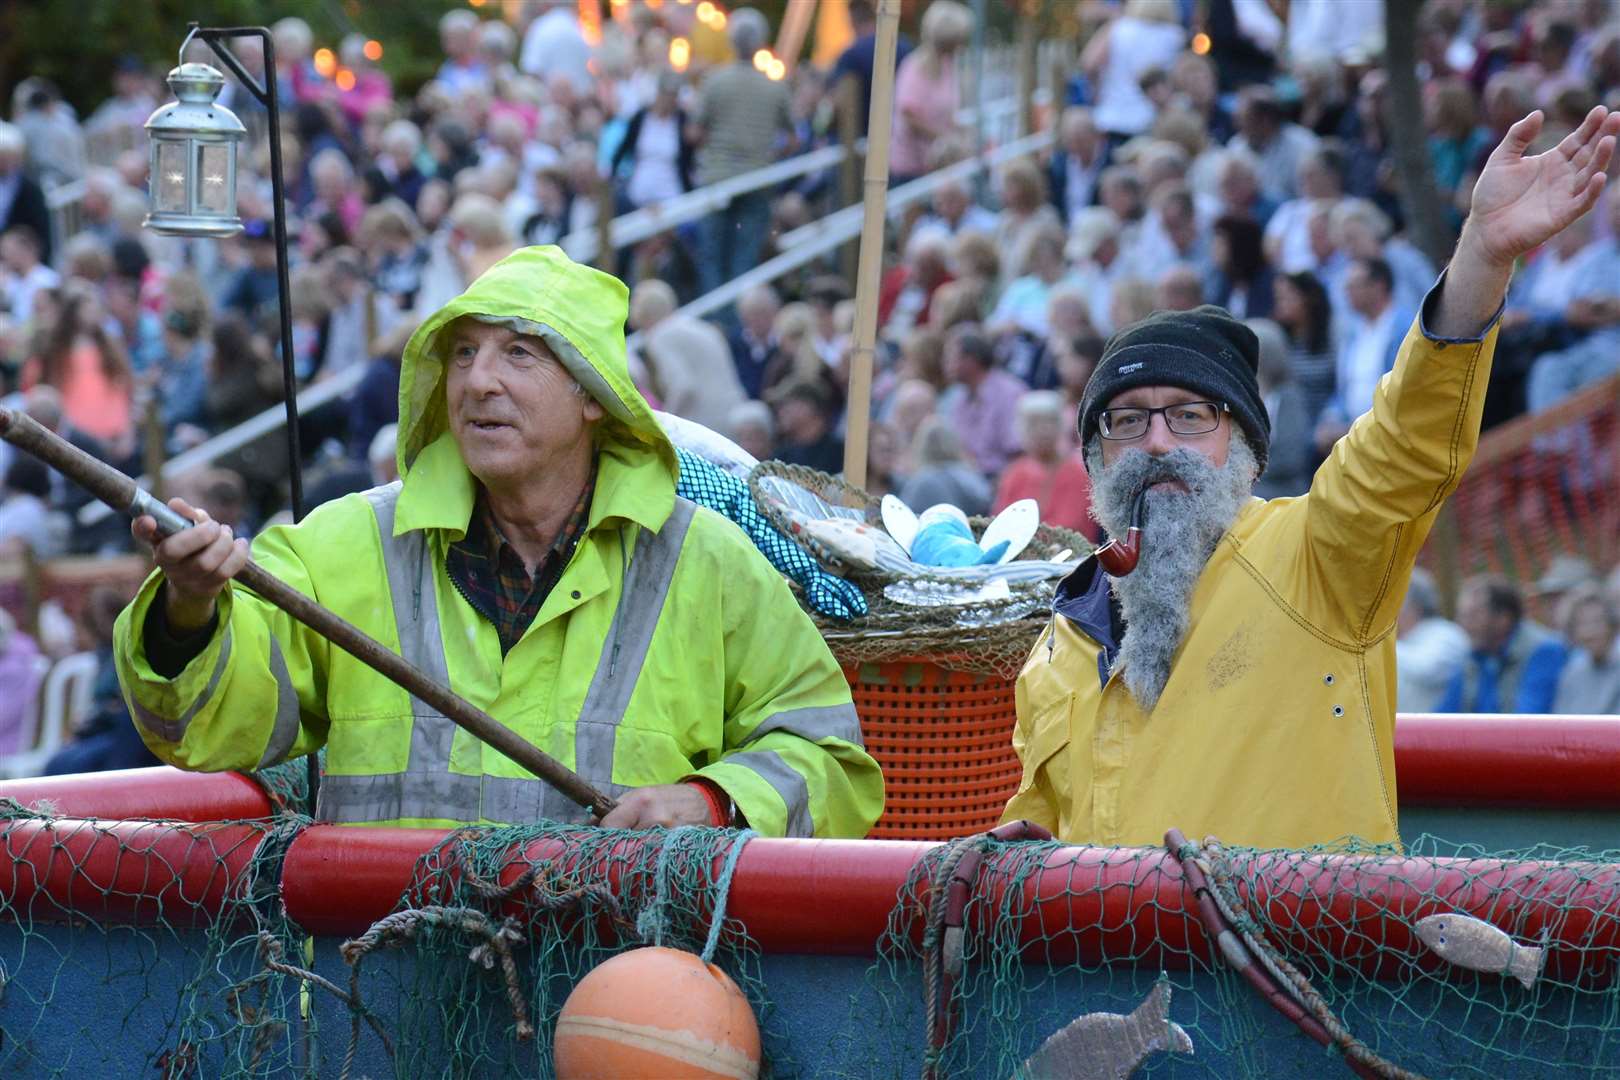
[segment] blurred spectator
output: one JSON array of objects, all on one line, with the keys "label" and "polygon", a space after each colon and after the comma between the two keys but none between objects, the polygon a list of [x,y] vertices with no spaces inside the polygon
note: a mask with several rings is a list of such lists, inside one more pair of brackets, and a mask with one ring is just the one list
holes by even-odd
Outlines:
[{"label": "blurred spectator", "polygon": [[48,501],[51,493],[50,472],[43,463],[26,454],[14,454],[6,469],[0,494],[0,554],[11,555],[26,551],[38,559],[49,559],[62,554],[66,548],[68,524],[64,515],[52,511]]},{"label": "blurred spectator", "polygon": [[1306,411],[1314,424],[1335,394],[1337,364],[1331,303],[1325,289],[1313,274],[1305,273],[1276,276],[1273,287],[1274,299],[1273,318],[1283,329],[1289,340],[1289,361],[1294,380],[1302,390]]},{"label": "blurred spectator", "polygon": [[997,367],[990,341],[975,328],[967,327],[953,332],[946,341],[944,365],[947,378],[963,390],[948,416],[970,460],[986,476],[996,476],[1022,450],[1017,439],[1016,420],[1018,401],[1029,389],[1020,380]]},{"label": "blurred spectator", "polygon": [[155,394],[169,453],[176,453],[202,441],[205,436],[207,376],[209,361],[209,347],[201,312],[172,308],[163,316],[163,354],[157,364],[138,377],[146,393]]},{"label": "blurred spectator", "polygon": [[1620,712],[1620,614],[1612,600],[1596,584],[1583,587],[1569,596],[1563,606],[1561,629],[1571,646],[1570,655],[1559,677],[1551,712],[1596,715],[1612,715]]},{"label": "blurred spectator", "polygon": [[1090,109],[1082,106],[1072,106],[1064,110],[1060,120],[1058,145],[1049,163],[1049,186],[1052,202],[1065,224],[1072,221],[1080,211],[1094,204],[1101,172],[1108,163],[1107,145]]},{"label": "blurred spectator", "polygon": [[61,310],[43,338],[40,352],[27,360],[19,383],[24,390],[41,383],[57,388],[61,395],[63,413],[72,425],[106,444],[119,457],[133,450],[132,371],[121,343],[106,331],[106,322],[95,294],[81,283],[63,287]]},{"label": "blurred spectator", "polygon": [[889,337],[902,337],[915,326],[930,323],[932,302],[939,288],[954,279],[949,267],[950,249],[949,237],[943,230],[921,226],[913,230],[905,246],[904,259],[884,273],[881,279],[878,303],[878,324]]},{"label": "blurred spectator", "polygon": [[[877,20],[873,0],[850,0],[848,7],[849,18],[854,39],[834,63],[827,81],[828,90],[835,95],[844,79],[853,78],[859,87],[855,103],[857,111],[857,130],[862,135],[867,134],[871,104],[871,89],[875,60]],[[904,61],[911,51],[911,43],[902,34],[897,40],[896,63]]]},{"label": "blurred spectator", "polygon": [[116,145],[139,146],[145,137],[144,125],[160,104],[153,91],[154,83],[140,57],[126,53],[115,61],[112,78],[113,94],[92,112],[85,125],[87,134],[108,139]]},{"label": "blurred spectator", "polygon": [[[763,15],[751,8],[740,8],[729,15],[727,28],[734,55],[732,61],[711,71],[703,80],[693,136],[700,141],[697,162],[699,184],[709,185],[771,163],[783,141],[791,151],[795,142],[788,89],[753,67],[752,57],[768,40],[769,27]],[[698,266],[705,294],[757,264],[769,223],[769,195],[759,190],[734,196],[725,209],[711,214],[702,225],[703,253]]]},{"label": "blurred spectator", "polygon": [[[1579,271],[1569,285],[1565,322],[1582,336],[1566,347],[1540,355],[1531,365],[1525,387],[1526,404],[1531,413],[1543,411],[1577,390],[1620,370],[1620,227],[1606,239],[1595,242],[1577,256]],[[1610,200],[1611,226],[1620,225],[1620,200]]]},{"label": "blurred spectator", "polygon": [[247,254],[247,262],[236,271],[225,285],[219,301],[221,307],[238,312],[250,320],[276,316],[279,300],[279,281],[277,268],[275,239],[270,222],[260,219],[244,221],[241,243]]},{"label": "blurred spectator", "polygon": [[488,91],[491,87],[491,73],[478,54],[480,20],[475,12],[465,9],[454,9],[442,15],[439,25],[441,47],[446,57],[435,77],[452,97],[458,97],[470,91]]},{"label": "blurred spectator", "polygon": [[990,512],[998,513],[1014,502],[1028,497],[1037,501],[1041,521],[1080,532],[1096,543],[1101,531],[1090,515],[1090,479],[1077,451],[1066,449],[1063,397],[1054,391],[1032,391],[1019,400],[1016,425],[1024,453],[1012,462],[1001,475]]},{"label": "blurred spectator", "polygon": [[841,394],[830,367],[821,358],[814,341],[815,319],[809,304],[793,303],[782,307],[773,321],[772,338],[775,343],[772,358],[763,375],[761,395],[767,400],[774,400],[774,393],[778,388],[791,384],[818,384],[838,405]]},{"label": "blurred spectator", "polygon": [[1189,264],[1177,264],[1166,269],[1154,285],[1152,310],[1189,311],[1204,303],[1203,290],[1203,277],[1198,268]]},{"label": "blurred spectator", "polygon": [[1427,87],[1424,103],[1425,125],[1429,133],[1428,149],[1436,184],[1449,201],[1467,175],[1471,172],[1477,159],[1495,145],[1487,131],[1478,124],[1475,97],[1469,85],[1461,78],[1451,77],[1438,80]]},{"label": "blurred spectator", "polygon": [[130,358],[133,373],[138,377],[160,361],[165,349],[162,323],[158,315],[141,305],[141,281],[137,278],[117,274],[108,279],[102,290],[103,304],[113,327]]},{"label": "blurred spectator", "polygon": [[1020,158],[1005,164],[1000,175],[1000,197],[1002,208],[996,227],[995,240],[1004,261],[1004,268],[1009,277],[1016,278],[1030,273],[1030,250],[1038,233],[1054,229],[1061,231],[1062,223],[1053,207],[1047,202],[1041,171],[1032,159]]},{"label": "blurred spectator", "polygon": [[28,224],[16,224],[0,233],[0,290],[4,296],[6,308],[19,323],[29,323],[34,317],[34,299],[39,290],[53,288],[61,282],[58,273],[42,262],[43,248],[39,235]]},{"label": "blurred spectator", "polygon": [[1330,225],[1336,249],[1335,260],[1382,258],[1390,264],[1395,283],[1395,302],[1398,309],[1415,312],[1438,275],[1429,259],[1408,240],[1392,235],[1392,225],[1388,217],[1370,200],[1352,198],[1340,200],[1331,212]]},{"label": "blurred spectator", "polygon": [[414,322],[406,320],[397,323],[369,344],[366,371],[349,399],[348,448],[350,456],[360,459],[382,428],[397,422],[400,372],[404,349],[415,328]]},{"label": "blurred spectator", "polygon": [[1261,395],[1271,420],[1271,434],[1267,466],[1254,488],[1255,496],[1267,498],[1302,495],[1309,489],[1317,457],[1313,442],[1314,420],[1307,410],[1304,392],[1294,379],[1287,336],[1278,324],[1268,319],[1247,319],[1246,323],[1255,333],[1259,343],[1258,381]]},{"label": "blurred spectator", "polygon": [[1133,265],[1134,271],[1144,277],[1157,278],[1177,265],[1192,266],[1201,282],[1213,274],[1209,235],[1199,222],[1191,190],[1181,180],[1173,180],[1156,186],[1151,197],[1151,212],[1144,221],[1138,240]]},{"label": "blurred spectator", "polygon": [[1264,194],[1259,184],[1259,165],[1253,155],[1243,151],[1229,149],[1215,156],[1215,174],[1220,211],[1223,215],[1250,220],[1263,229],[1278,206],[1278,202]]},{"label": "blurred spectator", "polygon": [[757,460],[767,460],[773,456],[775,422],[770,408],[763,402],[755,400],[745,400],[732,408],[723,427],[718,430]]},{"label": "blurred spectator", "polygon": [[690,137],[690,122],[685,111],[678,106],[680,78],[671,71],[659,74],[656,94],[650,104],[638,110],[630,117],[622,140],[611,161],[610,173],[617,176],[628,160],[629,174],[624,186],[625,201],[630,208],[640,208],[674,197],[693,188],[695,143]]},{"label": "blurred spectator", "polygon": [[1524,618],[1522,598],[1514,584],[1500,578],[1478,577],[1465,581],[1458,598],[1457,621],[1468,635],[1471,651],[1461,671],[1453,679],[1435,710],[1441,712],[1533,714],[1551,711],[1560,674],[1565,664],[1568,649],[1554,633]]},{"label": "blurred spectator", "polygon": [[409,120],[399,119],[390,123],[383,129],[380,139],[380,152],[373,160],[367,179],[375,202],[390,196],[397,198],[407,207],[414,206],[427,179],[419,166],[422,155],[422,142],[420,129]]},{"label": "blurred spectator", "polygon": [[40,660],[42,654],[33,638],[19,628],[10,612],[0,608],[0,685],[7,689],[0,697],[0,754],[11,754],[25,749],[23,723],[31,707],[35,706],[44,674]]},{"label": "blurred spectator", "polygon": [[1296,182],[1300,196],[1280,204],[1265,226],[1264,243],[1266,254],[1276,268],[1285,274],[1317,269],[1319,261],[1312,249],[1308,229],[1310,215],[1325,202],[1331,204],[1344,196],[1344,155],[1335,141],[1322,141],[1301,158]]},{"label": "blurred spectator", "polygon": [[831,474],[842,473],[844,461],[844,442],[833,430],[832,399],[820,382],[785,383],[776,397],[775,406],[776,439],[773,457],[785,463],[805,466]]},{"label": "blurred spectator", "polygon": [[890,184],[898,185],[922,175],[927,169],[930,150],[942,139],[956,131],[960,89],[955,60],[972,36],[975,24],[971,10],[955,0],[935,0],[924,10],[919,28],[920,44],[898,64],[894,88],[894,105],[890,145]]},{"label": "blurred spectator", "polygon": [[81,645],[96,654],[97,666],[89,715],[80,722],[70,741],[45,764],[44,775],[58,775],[150,766],[160,764],[143,743],[122,696],[112,656],[113,624],[130,597],[108,586],[99,586],[91,592],[79,621]]},{"label": "blurred spectator", "polygon": [[1129,264],[1122,254],[1120,218],[1106,207],[1090,207],[1079,214],[1071,221],[1066,253],[1073,270],[1070,279],[1090,297],[1090,323],[1100,333],[1106,335],[1116,329],[1112,317],[1112,294],[1115,284],[1129,275]]},{"label": "blurred spectator", "polygon": [[1262,193],[1278,204],[1297,195],[1296,181],[1301,162],[1316,144],[1316,137],[1303,127],[1288,120],[1274,92],[1266,86],[1249,86],[1240,93],[1236,117],[1238,134],[1234,135],[1229,145],[1254,156],[1257,163],[1257,177]]},{"label": "blurred spectator", "polygon": [[519,66],[524,73],[549,79],[563,79],[578,95],[590,92],[594,81],[589,70],[591,51],[578,21],[576,4],[569,0],[526,0],[526,9],[535,15],[524,34],[519,62]]},{"label": "blurred spectator", "polygon": [[1262,232],[1259,224],[1250,218],[1225,215],[1213,222],[1209,259],[1213,269],[1210,280],[1209,301],[1225,308],[1234,316],[1240,318],[1265,318],[1271,315],[1274,301],[1274,281],[1273,270],[1262,249]]},{"label": "blurred spectator", "polygon": [[665,282],[645,279],[632,289],[629,310],[629,325],[641,338],[640,354],[645,362],[652,391],[666,411],[724,433],[732,410],[745,399],[724,334],[712,324],[678,312],[676,294]]},{"label": "blurred spectator", "polygon": [[13,94],[15,125],[23,134],[27,147],[27,169],[31,177],[46,190],[82,179],[87,168],[85,139],[71,106],[61,100],[60,94],[52,83],[40,77],[31,77],[20,81]]},{"label": "blurred spectator", "polygon": [[1156,108],[1143,91],[1141,83],[1150,70],[1166,74],[1187,40],[1175,0],[1129,0],[1121,13],[1093,36],[1080,56],[1080,66],[1097,88],[1096,125],[1118,141],[1145,132],[1152,124]]},{"label": "blurred spectator", "polygon": [[1470,651],[1469,635],[1459,626],[1441,615],[1438,593],[1432,575],[1419,567],[1414,570],[1397,622],[1396,656],[1397,660],[1397,712],[1422,714],[1436,712],[1449,686],[1459,677]]},{"label": "blurred spectator", "polygon": [[1548,623],[1561,626],[1563,621],[1561,611],[1565,599],[1571,594],[1598,583],[1598,577],[1590,563],[1583,557],[1563,552],[1552,557],[1546,570],[1529,587],[1526,597],[1534,613],[1542,616]]},{"label": "blurred spectator", "polygon": [[995,214],[974,202],[967,183],[962,179],[948,178],[942,180],[932,193],[929,212],[919,220],[913,231],[943,231],[953,238],[965,232],[994,233],[998,220]]},{"label": "blurred spectator", "polygon": [[7,233],[15,226],[21,225],[29,227],[38,243],[42,259],[49,263],[51,256],[51,221],[42,187],[25,173],[24,164],[27,151],[27,141],[22,131],[14,125],[0,121],[0,233]]},{"label": "blurred spectator", "polygon": [[737,304],[738,326],[728,338],[731,354],[739,382],[749,398],[759,398],[762,393],[765,374],[777,350],[772,327],[782,304],[773,288],[767,285],[759,285],[745,291],[739,298]]},{"label": "blurred spectator", "polygon": [[900,489],[899,498],[919,513],[934,505],[942,503],[956,506],[969,516],[981,516],[989,512],[992,493],[989,482],[964,456],[962,446],[950,423],[940,417],[929,417],[917,430],[911,452],[913,471]]},{"label": "blurred spectator", "polygon": [[869,430],[867,473],[864,490],[875,499],[890,494],[898,494],[898,486],[906,477],[898,470],[903,458],[898,433],[893,427],[879,420],[873,422]]},{"label": "blurred spectator", "polygon": [[1354,259],[1346,278],[1346,293],[1352,314],[1350,325],[1338,351],[1336,370],[1336,391],[1318,425],[1317,448],[1324,455],[1355,419],[1370,410],[1377,385],[1393,367],[1397,352],[1415,313],[1398,311],[1394,303],[1394,281],[1388,263],[1381,259]]}]

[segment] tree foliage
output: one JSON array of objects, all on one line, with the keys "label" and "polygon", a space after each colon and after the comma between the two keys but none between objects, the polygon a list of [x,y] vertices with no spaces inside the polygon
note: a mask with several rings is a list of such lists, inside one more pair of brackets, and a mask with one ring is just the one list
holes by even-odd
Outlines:
[{"label": "tree foliage", "polygon": [[335,49],[345,33],[358,32],[383,42],[382,66],[401,87],[413,88],[429,77],[442,60],[436,25],[443,12],[461,5],[451,0],[269,0],[0,0],[0,88],[8,115],[11,89],[26,76],[43,76],[54,83],[83,116],[111,94],[111,75],[117,59],[132,54],[159,72],[172,67],[191,20],[211,26],[269,25],[286,16],[303,18],[313,30],[317,44]]}]

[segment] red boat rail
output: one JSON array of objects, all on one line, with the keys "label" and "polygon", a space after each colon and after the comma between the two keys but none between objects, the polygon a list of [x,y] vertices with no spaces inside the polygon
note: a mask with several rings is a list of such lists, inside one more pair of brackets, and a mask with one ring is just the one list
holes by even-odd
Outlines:
[{"label": "red boat rail", "polygon": [[1490,715],[1457,714],[1453,715],[1402,715],[1396,725],[1397,790],[1400,802],[1409,805],[1460,805],[1486,807],[1538,807],[1580,809],[1620,809],[1620,716]]},{"label": "red boat rail", "polygon": [[[1620,716],[1401,715],[1396,726],[1397,791],[1402,804],[1587,809],[1620,809]],[[31,808],[45,799],[54,811],[78,817],[129,818],[143,817],[187,821],[214,821],[256,818],[270,814],[271,803],[258,784],[237,773],[187,773],[167,767],[0,782],[0,794]]]},{"label": "red boat rail", "polygon": [[[1269,852],[1249,855],[1236,877],[1284,950],[1331,955],[1369,977],[1388,977],[1405,965],[1441,966],[1415,939],[1411,925],[1427,914],[1458,912],[1489,920],[1523,940],[1545,939],[1548,975],[1594,987],[1612,981],[1620,954],[1620,866],[1479,859],[1432,859]],[[0,859],[0,892],[13,916],[42,922],[87,919],[185,924],[217,914],[240,887],[262,834],[251,826],[64,821],[14,820],[3,835],[9,859]],[[1039,871],[1025,876],[1013,901],[1031,959],[1182,967],[1194,956],[1212,959],[1177,862],[1162,850],[1066,847],[1049,850]],[[930,845],[912,842],[755,839],[739,858],[727,907],[767,953],[871,955],[890,918],[897,896]],[[421,858],[446,836],[440,831],[311,826],[292,842],[284,863],[281,894],[290,918],[318,935],[355,936],[395,908]],[[567,854],[561,841],[547,838],[510,851],[503,880],[510,883],[531,862]],[[1009,877],[995,871],[1003,855],[991,855],[977,889],[995,911]]]}]

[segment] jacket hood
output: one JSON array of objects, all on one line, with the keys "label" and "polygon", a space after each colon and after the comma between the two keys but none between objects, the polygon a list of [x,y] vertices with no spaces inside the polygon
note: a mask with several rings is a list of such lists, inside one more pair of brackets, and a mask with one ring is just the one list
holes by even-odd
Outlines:
[{"label": "jacket hood", "polygon": [[616,278],[571,260],[556,245],[523,247],[497,263],[441,309],[427,318],[410,338],[403,355],[400,376],[397,462],[401,478],[406,478],[421,452],[448,433],[443,331],[459,317],[470,316],[543,339],[574,377],[606,411],[597,433],[598,445],[631,464],[661,466],[673,488],[679,469],[674,448],[629,377],[624,331],[628,308],[628,289]]}]

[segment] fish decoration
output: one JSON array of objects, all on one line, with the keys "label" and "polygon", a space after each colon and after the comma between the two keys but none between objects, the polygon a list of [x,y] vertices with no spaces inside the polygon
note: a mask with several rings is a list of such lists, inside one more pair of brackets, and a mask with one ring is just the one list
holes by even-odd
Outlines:
[{"label": "fish decoration", "polygon": [[1111,1013],[1082,1014],[1052,1035],[1024,1064],[1021,1075],[1031,1080],[1127,1080],[1154,1052],[1194,1053],[1193,1045],[1185,1030],[1169,1019],[1170,984],[1161,980],[1139,1007],[1127,1016]]},{"label": "fish decoration", "polygon": [[1518,944],[1508,934],[1489,923],[1469,916],[1453,913],[1426,916],[1415,924],[1416,933],[1427,947],[1449,963],[1475,971],[1514,975],[1527,990],[1533,987],[1541,971],[1544,960],[1544,948]]}]

